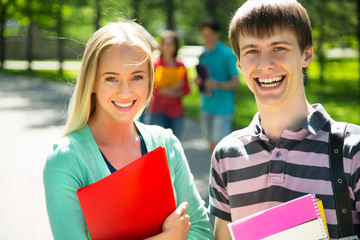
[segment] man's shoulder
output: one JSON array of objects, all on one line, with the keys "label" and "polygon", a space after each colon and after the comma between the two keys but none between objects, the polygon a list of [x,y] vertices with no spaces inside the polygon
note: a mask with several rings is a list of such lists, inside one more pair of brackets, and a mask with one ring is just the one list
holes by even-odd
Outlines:
[{"label": "man's shoulder", "polygon": [[234,131],[230,134],[222,139],[217,145],[215,149],[215,156],[217,160],[229,157],[239,157],[245,154],[246,150],[246,145],[250,144],[254,141],[258,139],[257,138],[256,134],[250,126]]}]

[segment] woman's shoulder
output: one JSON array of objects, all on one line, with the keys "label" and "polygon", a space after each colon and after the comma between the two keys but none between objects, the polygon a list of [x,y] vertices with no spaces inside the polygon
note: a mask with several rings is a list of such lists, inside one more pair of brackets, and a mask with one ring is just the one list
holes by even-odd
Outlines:
[{"label": "woman's shoulder", "polygon": [[48,151],[46,165],[46,167],[53,166],[60,166],[64,164],[69,164],[69,161],[73,161],[77,156],[87,153],[89,151],[83,150],[89,141],[89,134],[87,131],[86,127],[83,128],[78,130],[60,138],[55,141],[52,146]]},{"label": "woman's shoulder", "polygon": [[163,66],[165,65],[164,61],[160,58],[155,58],[157,59],[154,59],[153,63],[154,67],[156,67],[160,65]]},{"label": "woman's shoulder", "polygon": [[166,129],[160,126],[154,125],[149,125],[141,123],[136,121],[136,125],[142,136],[148,148],[148,150],[150,149],[154,149],[159,146],[161,146],[169,148],[174,145],[176,145],[177,139],[173,133],[171,129]]},{"label": "woman's shoulder", "polygon": [[184,63],[179,59],[176,59],[175,62],[176,66],[179,67],[185,67]]},{"label": "woman's shoulder", "polygon": [[166,129],[160,126],[156,125],[151,125],[145,124],[141,122],[136,121],[136,125],[142,135],[146,135],[151,137],[154,138],[167,138],[173,135],[172,130],[170,129]]}]

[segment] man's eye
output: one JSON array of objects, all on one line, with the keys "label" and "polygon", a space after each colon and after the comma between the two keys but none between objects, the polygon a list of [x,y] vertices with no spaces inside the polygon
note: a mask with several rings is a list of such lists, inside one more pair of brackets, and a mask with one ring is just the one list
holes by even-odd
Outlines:
[{"label": "man's eye", "polygon": [[117,79],[113,77],[110,77],[106,78],[106,81],[111,82],[115,82],[116,80]]},{"label": "man's eye", "polygon": [[133,80],[140,80],[144,78],[141,76],[135,76],[134,75]]},{"label": "man's eye", "polygon": [[276,52],[282,51],[286,49],[283,47],[277,47],[273,50]]},{"label": "man's eye", "polygon": [[250,54],[255,54],[259,52],[256,50],[250,50],[245,53]]}]

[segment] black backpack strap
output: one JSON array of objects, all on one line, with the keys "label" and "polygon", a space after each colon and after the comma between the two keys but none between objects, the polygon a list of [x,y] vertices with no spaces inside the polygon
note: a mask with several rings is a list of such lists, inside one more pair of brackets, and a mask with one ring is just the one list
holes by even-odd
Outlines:
[{"label": "black backpack strap", "polygon": [[341,122],[335,122],[331,125],[331,129],[329,139],[329,149],[330,169],[330,173],[334,194],[335,204],[337,216],[340,238],[352,236],[354,235],[354,230],[352,220],[352,216],[350,200],[349,192],[344,175],[343,160],[343,144],[347,123]]}]

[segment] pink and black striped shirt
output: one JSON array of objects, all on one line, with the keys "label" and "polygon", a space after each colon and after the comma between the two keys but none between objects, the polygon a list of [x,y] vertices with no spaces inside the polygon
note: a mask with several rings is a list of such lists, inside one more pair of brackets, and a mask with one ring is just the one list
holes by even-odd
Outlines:
[{"label": "pink and black striped shirt", "polygon": [[[212,156],[210,176],[210,213],[219,218],[229,221],[233,221],[312,192],[323,201],[330,237],[334,239],[338,238],[337,221],[329,170],[328,143],[330,125],[333,121],[321,105],[313,105],[315,109],[304,122],[301,129],[294,131],[285,130],[277,144],[271,140],[263,133],[258,112],[254,117],[250,125],[242,130],[235,131],[223,139],[217,146]],[[360,127],[349,123],[344,141],[344,166],[345,176],[349,188],[352,207],[353,221],[356,234],[360,235],[360,194]]]}]

